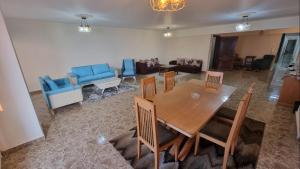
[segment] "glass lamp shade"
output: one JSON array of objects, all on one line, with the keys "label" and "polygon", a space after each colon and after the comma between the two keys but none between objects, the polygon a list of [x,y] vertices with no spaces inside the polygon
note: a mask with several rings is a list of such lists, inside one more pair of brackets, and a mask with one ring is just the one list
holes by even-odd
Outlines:
[{"label": "glass lamp shade", "polygon": [[78,31],[81,32],[91,32],[91,27],[87,25],[88,26],[84,26],[82,25],[78,27]]},{"label": "glass lamp shade", "polygon": [[235,27],[235,28],[237,32],[241,32],[250,30],[251,26],[249,23],[239,23],[241,24],[237,24]]},{"label": "glass lamp shade", "polygon": [[2,105],[0,103],[0,112],[3,112],[4,111]]},{"label": "glass lamp shade", "polygon": [[163,36],[167,38],[172,37],[172,33],[170,32],[166,32],[162,35],[165,35]]}]

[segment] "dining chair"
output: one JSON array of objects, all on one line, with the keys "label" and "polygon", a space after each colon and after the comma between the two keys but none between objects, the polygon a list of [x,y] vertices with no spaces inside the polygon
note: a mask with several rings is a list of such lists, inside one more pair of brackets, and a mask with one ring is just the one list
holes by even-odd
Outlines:
[{"label": "dining chair", "polygon": [[[231,109],[226,107],[221,107],[217,112],[215,118],[217,118],[223,121],[227,122],[232,123],[236,114],[236,110]],[[247,110],[251,99],[251,97],[252,97],[255,84],[254,81],[248,88],[247,93],[244,95],[246,103],[247,104],[246,106]],[[247,111],[248,110],[244,111],[247,112]],[[244,117],[246,115],[245,113]]]},{"label": "dining chair", "polygon": [[164,91],[167,92],[171,90],[175,87],[175,79],[176,73],[173,71],[168,71],[170,72],[165,72],[164,75]]},{"label": "dining chair", "polygon": [[179,137],[176,133],[171,131],[167,129],[157,122],[156,109],[154,104],[144,99],[139,97],[135,97],[135,105],[137,128],[137,156],[139,160],[141,156],[141,144],[143,144],[147,147],[154,153],[155,159],[155,169],[159,169],[160,152],[165,150],[172,146],[175,146],[175,161],[177,161],[179,144],[180,144]]},{"label": "dining chair", "polygon": [[[201,129],[199,133],[197,133],[196,138],[195,146],[194,155],[197,155],[199,147],[200,138],[203,138],[216,144],[222,147],[224,147],[224,155],[223,160],[222,169],[226,169],[228,160],[229,154],[232,149],[232,145],[235,139],[239,134],[240,128],[242,126],[243,120],[241,117],[245,110],[246,102],[243,100],[241,100],[238,107],[236,115],[233,122],[231,126],[227,125],[229,124],[219,122],[218,120],[214,120],[214,119],[210,121]],[[230,153],[233,154],[233,152]]]},{"label": "dining chair", "polygon": [[155,96],[157,92],[156,87],[156,80],[154,76],[150,76],[152,77],[148,77],[141,80],[141,86],[142,94],[142,98],[146,99],[150,101],[153,101],[153,97]]},{"label": "dining chair", "polygon": [[205,79],[205,83],[206,87],[211,88],[218,88],[221,84],[222,86],[223,81],[223,77],[224,73],[222,72],[211,71],[207,71]]}]

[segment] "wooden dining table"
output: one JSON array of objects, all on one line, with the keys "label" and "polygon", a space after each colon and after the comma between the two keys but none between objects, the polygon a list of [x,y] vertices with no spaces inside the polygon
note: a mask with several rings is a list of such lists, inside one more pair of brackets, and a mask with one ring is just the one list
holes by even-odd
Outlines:
[{"label": "wooden dining table", "polygon": [[168,92],[156,94],[153,100],[154,105],[155,103],[156,109],[157,117],[160,122],[165,124],[169,127],[181,133],[189,138],[181,152],[179,154],[179,159],[183,160],[191,148],[194,141],[194,137],[199,130],[213,117],[218,110],[228,99],[232,95],[236,88],[231,86],[225,85],[220,85],[217,89],[213,88],[209,88],[205,85],[204,81],[193,79],[186,82],[182,83],[178,85],[172,90]]}]

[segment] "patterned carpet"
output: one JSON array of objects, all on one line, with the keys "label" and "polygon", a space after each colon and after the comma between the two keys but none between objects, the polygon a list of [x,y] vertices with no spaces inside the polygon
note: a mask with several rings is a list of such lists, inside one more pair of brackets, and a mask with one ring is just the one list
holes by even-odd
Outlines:
[{"label": "patterned carpet", "polygon": [[102,90],[97,87],[94,85],[89,85],[82,88],[83,97],[84,103],[87,102],[94,102],[99,101],[108,97],[109,97],[126,92],[135,91],[138,87],[138,86],[132,83],[131,84],[122,82],[118,87],[118,91],[115,87],[105,89],[105,90],[102,94]]},{"label": "patterned carpet", "polygon": [[[261,122],[248,118],[246,118],[242,127],[237,146],[234,155],[230,156],[227,164],[229,169],[251,169],[256,168],[256,165],[262,140],[265,126],[265,123]],[[160,158],[160,168],[167,169],[212,169],[221,168],[223,157],[224,149],[208,141],[201,139],[200,144],[200,148],[201,152],[198,156],[194,156],[191,152],[185,160],[181,162],[174,162],[174,158],[170,155],[169,155],[168,151],[161,153]],[[128,132],[113,139],[109,141],[132,166],[133,168],[140,169],[149,169],[153,168],[154,160],[153,153],[149,152],[151,151],[143,145],[142,150],[142,156],[140,160],[137,160],[136,155],[136,128],[133,128]],[[218,126],[214,126],[216,130],[219,130]]]}]

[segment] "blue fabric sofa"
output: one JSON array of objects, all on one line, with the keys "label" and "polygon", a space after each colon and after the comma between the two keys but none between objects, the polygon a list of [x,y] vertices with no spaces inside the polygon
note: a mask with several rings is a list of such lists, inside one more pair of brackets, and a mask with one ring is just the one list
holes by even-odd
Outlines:
[{"label": "blue fabric sofa", "polygon": [[42,93],[49,109],[50,110],[70,104],[72,104],[78,102],[82,102],[83,98],[80,85],[72,85],[69,80],[68,78],[63,78],[54,80],[52,79],[48,76],[42,76],[44,77],[39,77],[40,86],[41,86]]},{"label": "blue fabric sofa", "polygon": [[109,78],[117,76],[117,74],[114,68],[112,68],[107,64],[95,64],[97,65],[92,65],[76,67],[71,68],[71,72],[69,75],[74,78],[76,78],[76,80],[77,84],[82,85],[92,84],[90,83],[93,81],[94,81],[102,79]]}]

